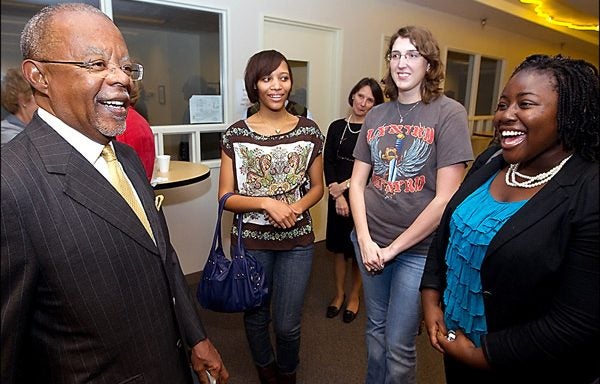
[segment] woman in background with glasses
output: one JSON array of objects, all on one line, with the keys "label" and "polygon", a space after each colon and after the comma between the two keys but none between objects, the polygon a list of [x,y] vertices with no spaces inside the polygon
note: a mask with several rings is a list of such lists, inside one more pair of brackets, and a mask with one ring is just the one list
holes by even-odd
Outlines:
[{"label": "woman in background with glasses", "polygon": [[339,119],[332,122],[328,129],[324,152],[324,166],[325,178],[329,191],[328,212],[326,238],[326,247],[329,251],[334,253],[334,276],[336,293],[326,311],[327,318],[332,318],[338,315],[345,301],[345,282],[347,266],[346,261],[351,260],[352,280],[350,293],[343,317],[344,322],[349,323],[354,320],[359,309],[361,285],[361,279],[352,244],[350,240],[350,233],[354,225],[350,212],[348,192],[354,159],[352,155],[362,124],[367,113],[373,106],[381,104],[384,100],[383,92],[375,79],[365,77],[355,84],[348,96],[348,102],[351,107],[350,115],[346,118]]},{"label": "woman in background with glasses", "polygon": [[362,276],[367,319],[366,338],[368,358],[366,384],[398,383],[409,384],[416,382],[416,338],[421,318],[419,286],[433,232],[438,225],[446,203],[457,189],[464,175],[467,162],[473,159],[465,108],[457,102],[443,95],[440,85],[444,72],[438,44],[429,31],[421,27],[408,26],[400,29],[392,36],[388,49],[389,72],[385,78],[385,93],[392,100],[373,108],[364,121],[353,155],[355,159],[350,185],[350,199],[355,227],[352,236]]}]

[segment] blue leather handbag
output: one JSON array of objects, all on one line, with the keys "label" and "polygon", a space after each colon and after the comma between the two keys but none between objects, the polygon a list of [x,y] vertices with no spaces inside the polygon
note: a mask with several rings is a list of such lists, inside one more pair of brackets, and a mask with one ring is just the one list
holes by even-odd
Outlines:
[{"label": "blue leather handbag", "polygon": [[231,247],[232,251],[231,260],[226,257],[223,251],[221,232],[221,220],[225,202],[234,193],[227,193],[220,199],[219,204],[218,217],[211,249],[202,273],[202,277],[197,288],[197,297],[202,307],[218,312],[241,312],[261,306],[268,299],[268,290],[265,279],[265,274],[261,265],[255,258],[247,254],[242,239],[242,215],[238,215],[237,223],[238,231],[237,245]]}]

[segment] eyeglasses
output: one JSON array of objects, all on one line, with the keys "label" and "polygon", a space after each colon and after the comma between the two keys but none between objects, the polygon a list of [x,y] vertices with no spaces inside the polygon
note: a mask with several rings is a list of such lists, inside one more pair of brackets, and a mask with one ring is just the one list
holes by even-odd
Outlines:
[{"label": "eyeglasses", "polygon": [[67,61],[41,60],[34,60],[42,63],[74,65],[88,70],[89,73],[101,74],[105,72],[112,74],[118,68],[130,77],[134,81],[142,80],[143,76],[143,67],[141,64],[133,63],[128,63],[118,66],[107,61],[103,60],[96,60],[87,62]]},{"label": "eyeglasses", "polygon": [[416,50],[411,50],[404,53],[402,53],[398,51],[393,51],[386,55],[386,60],[391,62],[392,61],[399,61],[403,56],[407,62],[413,62],[417,60],[423,56]]}]

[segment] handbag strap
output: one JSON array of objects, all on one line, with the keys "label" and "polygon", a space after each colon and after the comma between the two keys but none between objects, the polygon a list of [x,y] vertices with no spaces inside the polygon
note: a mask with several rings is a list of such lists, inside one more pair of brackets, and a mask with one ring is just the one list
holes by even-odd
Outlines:
[{"label": "handbag strap", "polygon": [[237,233],[238,231],[236,250],[232,256],[232,258],[241,256],[245,256],[245,247],[243,246],[242,235],[243,214],[237,214]]},{"label": "handbag strap", "polygon": [[218,209],[217,220],[215,228],[215,232],[213,238],[212,249],[214,250],[222,247],[221,225],[221,221],[225,203],[228,198],[235,194],[232,192],[228,192],[222,196],[219,200],[219,205]]}]

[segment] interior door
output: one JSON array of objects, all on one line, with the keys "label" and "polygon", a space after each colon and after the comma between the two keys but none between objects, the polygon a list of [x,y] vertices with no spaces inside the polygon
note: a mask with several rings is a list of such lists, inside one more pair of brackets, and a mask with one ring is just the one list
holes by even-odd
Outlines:
[{"label": "interior door", "polygon": [[[299,71],[299,76],[306,76],[306,103],[314,121],[318,124],[325,136],[330,123],[340,116],[339,106],[340,102],[340,82],[339,69],[341,65],[339,61],[340,39],[341,34],[338,29],[265,16],[263,27],[263,49],[275,49],[285,55],[288,60],[306,63],[306,70]],[[327,191],[325,191],[324,197],[311,211],[314,224],[316,241],[325,240],[325,235],[327,211]],[[294,88],[298,85],[295,79]],[[297,72],[293,72],[295,78]]]}]

